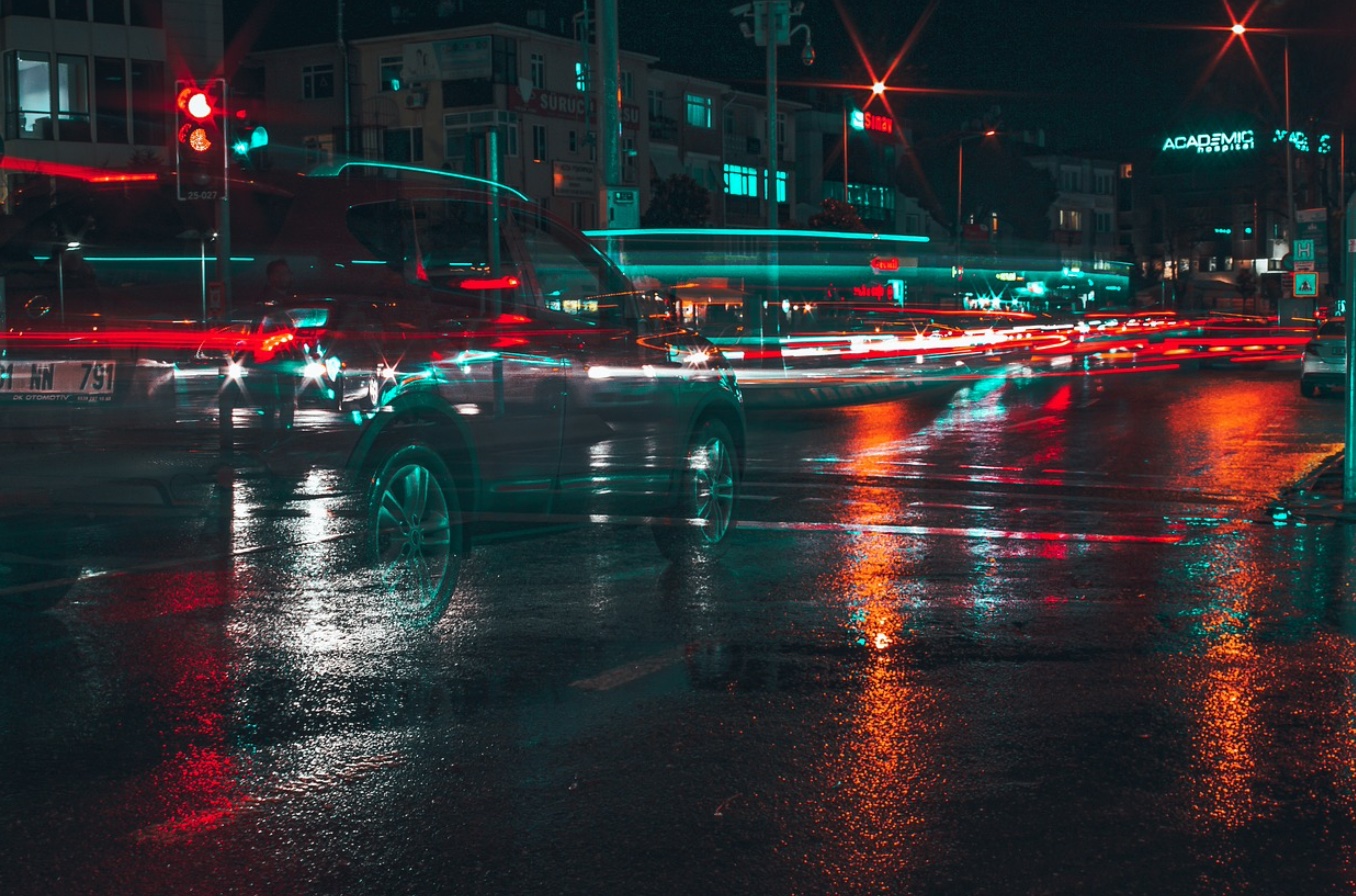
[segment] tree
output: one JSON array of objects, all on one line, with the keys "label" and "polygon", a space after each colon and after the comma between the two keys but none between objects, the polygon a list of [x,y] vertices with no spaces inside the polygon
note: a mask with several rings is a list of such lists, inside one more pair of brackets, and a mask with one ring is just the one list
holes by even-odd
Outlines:
[{"label": "tree", "polygon": [[662,180],[652,181],[651,203],[641,219],[642,226],[650,228],[669,227],[702,227],[708,224],[711,211],[710,192],[688,175],[679,173]]},{"label": "tree", "polygon": [[856,210],[851,204],[828,197],[821,203],[821,210],[809,218],[808,225],[811,229],[854,232],[865,232],[866,228]]}]

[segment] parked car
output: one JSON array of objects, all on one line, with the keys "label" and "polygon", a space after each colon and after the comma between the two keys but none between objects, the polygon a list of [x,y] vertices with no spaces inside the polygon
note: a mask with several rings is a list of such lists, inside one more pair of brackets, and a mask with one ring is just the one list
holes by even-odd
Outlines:
[{"label": "parked car", "polygon": [[1346,388],[1346,327],[1344,317],[1325,319],[1305,345],[1302,360],[1300,391],[1305,397],[1316,397],[1333,388]]},{"label": "parked car", "polygon": [[[126,230],[99,221],[97,208],[122,211],[174,188],[161,182],[76,187],[69,195],[85,225],[80,247],[90,267],[78,297],[51,302],[53,284],[30,280],[16,297],[21,310],[38,289],[55,308],[0,334],[0,511],[13,516],[27,493],[47,508],[73,502],[92,513],[101,488],[146,488],[154,504],[182,504],[201,483],[218,481],[220,464],[263,457],[275,466],[339,471],[348,487],[367,562],[413,620],[436,620],[454,591],[465,549],[486,537],[542,532],[602,516],[649,522],[662,555],[678,563],[701,563],[722,555],[733,533],[746,430],[740,392],[726,359],[706,339],[675,325],[661,297],[640,292],[582,236],[508,190],[434,173],[414,174],[379,164],[342,165],[266,185],[232,185],[232,288],[221,320],[205,310],[215,288],[182,263],[198,246],[164,260],[172,246],[113,245]],[[31,266],[65,203],[58,200],[0,250],[1,257]],[[296,275],[293,295],[264,293],[264,263],[285,257]]]}]

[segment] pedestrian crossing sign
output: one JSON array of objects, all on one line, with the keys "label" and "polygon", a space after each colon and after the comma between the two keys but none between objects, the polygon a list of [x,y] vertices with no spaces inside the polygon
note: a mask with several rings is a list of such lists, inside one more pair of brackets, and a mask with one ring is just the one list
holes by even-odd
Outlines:
[{"label": "pedestrian crossing sign", "polygon": [[1318,292],[1317,289],[1317,274],[1310,272],[1296,272],[1294,275],[1294,296],[1298,298],[1301,297],[1316,297]]}]

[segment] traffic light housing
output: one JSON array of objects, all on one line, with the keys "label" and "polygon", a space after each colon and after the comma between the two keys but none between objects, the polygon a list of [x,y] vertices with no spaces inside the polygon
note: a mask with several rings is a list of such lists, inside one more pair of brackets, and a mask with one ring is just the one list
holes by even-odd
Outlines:
[{"label": "traffic light housing", "polygon": [[177,117],[176,140],[176,171],[179,200],[213,200],[227,198],[228,135],[227,130],[227,93],[225,79],[215,78],[201,84],[186,80],[176,80],[175,111]]}]

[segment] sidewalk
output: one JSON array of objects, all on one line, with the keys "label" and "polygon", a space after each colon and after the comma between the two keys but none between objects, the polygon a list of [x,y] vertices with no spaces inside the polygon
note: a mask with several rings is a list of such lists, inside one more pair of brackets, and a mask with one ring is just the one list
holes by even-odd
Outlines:
[{"label": "sidewalk", "polygon": [[1344,483],[1344,452],[1338,452],[1325,460],[1311,473],[1282,492],[1273,515],[1278,521],[1292,517],[1301,520],[1310,518],[1346,522],[1356,522],[1356,506],[1347,507],[1343,499]]}]

